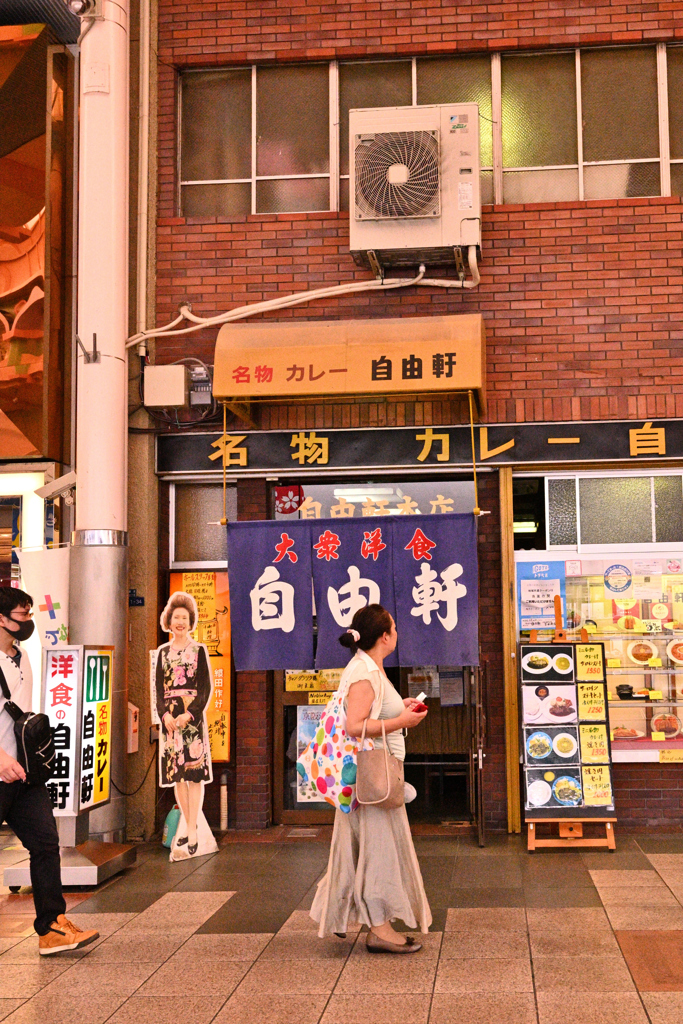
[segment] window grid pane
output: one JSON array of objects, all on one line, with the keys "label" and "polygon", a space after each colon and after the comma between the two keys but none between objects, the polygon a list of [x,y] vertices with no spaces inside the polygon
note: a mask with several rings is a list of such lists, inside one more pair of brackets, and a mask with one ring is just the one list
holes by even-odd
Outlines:
[{"label": "window grid pane", "polygon": [[568,546],[577,544],[577,517],[576,484],[575,478],[567,479],[557,479],[549,478],[548,483],[548,542],[550,546]]},{"label": "window grid pane", "polygon": [[417,105],[473,102],[479,104],[480,120],[480,162],[483,167],[491,167],[493,162],[492,149],[492,116],[491,61],[489,55],[460,57],[417,59]]},{"label": "window grid pane", "polygon": [[579,479],[580,528],[582,544],[632,544],[653,542],[652,495],[650,477],[612,477]]},{"label": "window grid pane", "polygon": [[525,56],[503,56],[501,69],[502,85],[502,117],[503,167],[534,167],[577,164],[576,83],[575,57],[573,53]]},{"label": "window grid pane", "polygon": [[683,47],[667,47],[668,96],[669,110],[670,154],[672,159],[683,159],[683,104],[681,100],[683,93]]},{"label": "window grid pane", "polygon": [[340,64],[339,71],[340,110],[340,173],[349,174],[349,109],[401,106],[410,106],[412,102],[412,61],[397,61],[354,64]]},{"label": "window grid pane", "polygon": [[329,103],[328,99],[329,71],[327,65],[316,64],[307,66],[257,68],[257,115],[256,120],[257,176],[322,173],[329,172]]},{"label": "window grid pane", "polygon": [[[219,484],[184,484],[175,486],[175,527],[174,562],[181,563],[203,561],[225,563],[227,559],[227,545],[225,529],[218,525],[207,525],[219,522],[223,517],[223,487]],[[226,502],[227,520],[234,521],[237,517],[236,486],[226,488]]]},{"label": "window grid pane", "polygon": [[587,161],[628,160],[659,157],[656,52],[654,47],[626,49],[611,49],[582,51],[581,62],[584,158]]},{"label": "window grid pane", "polygon": [[182,76],[181,151],[181,181],[251,178],[251,74],[249,70],[188,73]]},{"label": "window grid pane", "polygon": [[661,543],[672,542],[677,543],[683,541],[683,501],[682,478],[678,476],[654,477],[655,518],[656,542]]}]

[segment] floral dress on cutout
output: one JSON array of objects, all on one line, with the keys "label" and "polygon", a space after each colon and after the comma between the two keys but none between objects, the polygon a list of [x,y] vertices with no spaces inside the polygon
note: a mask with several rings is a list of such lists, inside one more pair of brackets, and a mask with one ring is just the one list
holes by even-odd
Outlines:
[{"label": "floral dress on cutout", "polygon": [[[178,782],[212,782],[212,772],[205,714],[211,691],[211,679],[206,648],[191,641],[183,650],[175,650],[169,643],[159,649],[156,671],[156,690],[157,710],[161,724],[161,787],[169,787]],[[187,725],[171,734],[167,732],[164,716],[168,712],[175,718],[187,711],[193,716]]]}]

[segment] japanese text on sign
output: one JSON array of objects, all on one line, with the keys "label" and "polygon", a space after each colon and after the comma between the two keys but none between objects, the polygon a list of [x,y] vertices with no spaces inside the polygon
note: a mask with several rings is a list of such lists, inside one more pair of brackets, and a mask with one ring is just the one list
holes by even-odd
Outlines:
[{"label": "japanese text on sign", "polygon": [[74,816],[77,812],[77,782],[78,734],[79,728],[78,715],[79,707],[80,649],[72,649],[55,651],[48,649],[45,654],[43,685],[43,711],[49,717],[56,753],[53,775],[46,786],[55,816]]},{"label": "japanese text on sign", "polygon": [[603,654],[603,649],[601,645],[597,644],[577,644],[576,649],[576,662],[577,680],[582,681],[602,680],[604,677]]},{"label": "japanese text on sign", "polygon": [[585,763],[609,763],[609,750],[606,724],[581,724],[579,728],[581,751],[581,760]]},{"label": "japanese text on sign", "polygon": [[609,765],[582,765],[582,775],[584,802],[585,806],[604,806],[611,807],[613,803],[613,797]]},{"label": "japanese text on sign", "polygon": [[599,721],[604,722],[606,718],[605,687],[603,683],[579,683],[577,686],[578,716],[581,721]]}]

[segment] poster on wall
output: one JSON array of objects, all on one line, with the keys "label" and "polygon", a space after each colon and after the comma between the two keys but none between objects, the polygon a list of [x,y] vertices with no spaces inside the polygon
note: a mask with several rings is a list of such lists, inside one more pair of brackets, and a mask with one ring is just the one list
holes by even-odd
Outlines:
[{"label": "poster on wall", "polygon": [[[313,740],[320,723],[325,707],[316,706],[306,706],[298,705],[297,710],[297,725],[296,742],[297,760],[306,748]],[[297,771],[297,788],[296,797],[297,803],[321,803],[320,793],[309,777],[306,781],[302,781],[301,775]]]},{"label": "poster on wall", "polygon": [[520,631],[535,629],[555,629],[555,616],[554,597],[560,595],[562,602],[563,623],[566,624],[566,569],[564,561],[549,561],[539,560],[535,562],[517,562],[517,577],[518,618]]},{"label": "poster on wall", "polygon": [[169,634],[169,642],[160,646],[156,652],[154,703],[160,724],[159,745],[159,783],[162,788],[173,788],[181,816],[171,847],[170,860],[175,861],[216,852],[217,845],[202,810],[205,787],[213,778],[207,714],[213,690],[209,653],[206,645],[195,640],[192,635],[198,628],[199,610],[197,600],[187,592],[177,591],[170,596],[160,618],[161,629]]},{"label": "poster on wall", "polygon": [[525,819],[556,818],[578,819],[613,815],[615,810],[611,774],[611,752],[607,720],[604,645],[596,644],[520,644],[518,648],[522,721],[521,738],[525,780]]},{"label": "poster on wall", "polygon": [[230,675],[231,655],[230,598],[227,572],[208,572],[171,572],[170,583],[170,594],[182,591],[191,595],[197,603],[198,622],[192,633],[192,638],[205,645],[208,652],[213,680],[213,693],[206,711],[210,741],[212,762],[230,761],[231,683]]}]

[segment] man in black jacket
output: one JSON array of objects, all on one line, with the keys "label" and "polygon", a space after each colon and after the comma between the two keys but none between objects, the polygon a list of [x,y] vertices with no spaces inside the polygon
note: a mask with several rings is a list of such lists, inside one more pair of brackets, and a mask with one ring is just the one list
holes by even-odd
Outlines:
[{"label": "man in black jacket", "polygon": [[[25,772],[18,760],[13,720],[5,708],[6,698],[0,692],[0,825],[5,820],[29,852],[31,877],[36,915],[34,926],[39,936],[39,951],[41,955],[49,955],[82,947],[98,937],[98,931],[82,931],[65,917],[66,906],[62,892],[59,839],[49,796],[45,785],[27,785]],[[28,594],[14,587],[0,587],[0,667],[13,702],[24,712],[32,709],[32,676],[28,655],[17,645],[31,636],[34,630],[31,608],[34,602]]]}]

